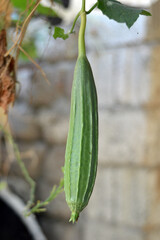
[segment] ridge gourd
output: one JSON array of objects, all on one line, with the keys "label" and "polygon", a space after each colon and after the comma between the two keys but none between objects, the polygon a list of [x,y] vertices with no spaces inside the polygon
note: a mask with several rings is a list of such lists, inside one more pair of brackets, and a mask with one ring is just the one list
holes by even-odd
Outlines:
[{"label": "ridge gourd", "polygon": [[94,186],[96,175],[97,168],[98,150],[98,115],[97,96],[95,84],[93,75],[91,67],[89,62],[86,56],[85,49],[85,42],[84,38],[85,32],[86,14],[82,12],[81,17],[81,26],[79,34],[79,55],[75,67],[73,84],[72,88],[71,101],[70,120],[68,136],[67,140],[65,157],[64,176],[64,187],[66,199],[68,205],[71,211],[71,216],[70,221],[75,222],[78,218],[80,213],[87,205],[91,195]]}]

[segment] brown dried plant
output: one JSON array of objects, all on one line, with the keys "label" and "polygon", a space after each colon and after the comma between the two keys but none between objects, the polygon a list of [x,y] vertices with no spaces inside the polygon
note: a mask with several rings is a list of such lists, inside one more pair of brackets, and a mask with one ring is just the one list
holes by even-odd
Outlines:
[{"label": "brown dried plant", "polygon": [[[0,22],[1,28],[5,28],[5,29],[8,28],[11,22],[11,20],[12,6],[10,0],[0,0]],[[3,24],[3,27],[2,26]]]}]

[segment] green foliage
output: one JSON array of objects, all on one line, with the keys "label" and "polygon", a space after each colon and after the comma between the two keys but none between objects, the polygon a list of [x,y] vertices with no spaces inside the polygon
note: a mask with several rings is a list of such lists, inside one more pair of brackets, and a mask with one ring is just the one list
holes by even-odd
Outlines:
[{"label": "green foliage", "polygon": [[[27,1],[23,0],[11,0],[12,3],[14,7],[24,11],[26,9],[27,5]],[[31,0],[29,0],[28,3],[31,3]]]},{"label": "green foliage", "polygon": [[54,31],[54,35],[52,36],[56,39],[57,38],[63,38],[61,39],[66,40],[69,36],[68,32],[67,35],[65,32],[64,34],[64,29],[63,29],[59,27],[55,27]]},{"label": "green foliage", "polygon": [[[52,8],[46,7],[44,6],[40,4],[37,8],[36,11],[37,14],[53,17],[58,15],[56,13]],[[12,3],[14,7],[18,9],[21,12],[25,11],[27,8],[32,2],[32,0],[27,0],[29,1],[23,0],[11,0]],[[31,12],[32,8],[31,6],[28,10],[29,14]]]},{"label": "green foliage", "polygon": [[40,4],[37,8],[37,10],[36,10],[38,14],[39,14],[52,17],[57,16],[56,12],[50,8],[49,7],[45,7],[41,5]]},{"label": "green foliage", "polygon": [[112,19],[120,23],[126,23],[126,24],[128,27],[129,28],[133,25],[140,15],[143,15],[150,16],[152,15],[148,12],[142,9],[139,9],[122,4],[119,2],[115,0],[98,0],[98,7],[103,13],[105,15],[111,19]]},{"label": "green foliage", "polygon": [[[139,15],[151,16],[151,14],[147,11],[145,10],[132,7],[122,4],[119,2],[115,0],[99,0],[85,13],[88,14],[89,14],[97,7],[101,10],[103,14],[107,16],[107,17],[116,21],[120,23],[126,23],[126,25],[127,25],[129,29],[135,22],[138,19]],[[65,30],[59,27],[55,27],[54,33],[53,36],[56,40],[56,38],[61,38],[64,40],[65,40],[70,36],[68,35],[74,32],[74,30],[73,32],[77,20],[81,13],[80,11],[75,18],[73,24],[72,28],[71,28],[70,32],[66,33],[63,31]]]}]

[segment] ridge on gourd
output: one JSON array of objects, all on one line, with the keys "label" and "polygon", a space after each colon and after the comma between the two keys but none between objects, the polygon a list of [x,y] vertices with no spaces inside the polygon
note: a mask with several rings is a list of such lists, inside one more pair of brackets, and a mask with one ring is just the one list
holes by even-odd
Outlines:
[{"label": "ridge on gourd", "polygon": [[66,199],[68,205],[71,211],[71,216],[70,221],[75,222],[78,218],[80,213],[87,205],[91,195],[95,181],[97,168],[98,150],[98,117],[97,96],[96,89],[92,72],[89,62],[86,56],[82,54],[78,57],[75,68],[74,75],[71,98],[70,123],[67,141],[65,157],[64,176],[64,187]]}]

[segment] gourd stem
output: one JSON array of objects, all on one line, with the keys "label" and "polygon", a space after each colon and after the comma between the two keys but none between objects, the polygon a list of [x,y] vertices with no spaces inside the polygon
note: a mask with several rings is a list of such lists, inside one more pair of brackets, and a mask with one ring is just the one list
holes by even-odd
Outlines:
[{"label": "gourd stem", "polygon": [[86,23],[86,19],[85,4],[85,0],[82,0],[81,16],[81,24],[79,32],[79,39],[78,44],[79,52],[79,56],[83,55],[84,56],[86,55],[85,42],[85,33]]},{"label": "gourd stem", "polygon": [[82,0],[82,9],[81,7],[82,12],[85,12],[85,0]]}]

